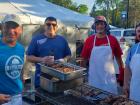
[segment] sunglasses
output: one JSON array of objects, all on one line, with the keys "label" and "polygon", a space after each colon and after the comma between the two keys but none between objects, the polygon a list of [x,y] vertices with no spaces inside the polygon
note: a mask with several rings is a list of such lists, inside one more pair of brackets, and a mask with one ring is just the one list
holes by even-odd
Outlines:
[{"label": "sunglasses", "polygon": [[101,22],[96,22],[95,25],[105,25],[105,23],[100,21]]},{"label": "sunglasses", "polygon": [[57,25],[57,24],[50,23],[46,23],[46,24],[49,28],[51,25],[54,27],[58,26]]}]

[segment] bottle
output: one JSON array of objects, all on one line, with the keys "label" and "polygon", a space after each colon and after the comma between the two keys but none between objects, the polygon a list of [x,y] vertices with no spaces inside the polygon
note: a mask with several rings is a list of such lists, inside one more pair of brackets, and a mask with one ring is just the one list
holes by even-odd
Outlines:
[{"label": "bottle", "polygon": [[50,63],[51,61],[53,64],[54,60],[54,50],[52,48],[49,52]]},{"label": "bottle", "polygon": [[54,56],[54,50],[52,49],[50,49],[49,54],[49,56]]}]

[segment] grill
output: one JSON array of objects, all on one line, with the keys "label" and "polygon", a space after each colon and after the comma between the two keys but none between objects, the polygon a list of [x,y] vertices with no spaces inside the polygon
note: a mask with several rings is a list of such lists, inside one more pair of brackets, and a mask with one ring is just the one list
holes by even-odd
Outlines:
[{"label": "grill", "polygon": [[[140,105],[140,103],[135,102],[128,99],[126,99],[129,104],[128,103],[124,104],[115,104],[111,101],[106,103],[105,100],[106,99],[108,98],[106,97],[119,97],[107,92],[94,87],[90,86],[86,84],[82,84],[82,85],[77,87],[73,89],[68,90],[60,93],[51,93],[44,90],[40,88],[38,88],[34,94],[34,95],[36,98],[35,97],[35,101],[34,101],[28,96],[29,97],[24,97],[23,99],[25,102],[25,99],[32,100],[30,101],[35,103],[27,104],[30,105]],[[119,99],[121,99],[120,97]]]},{"label": "grill", "polygon": [[67,95],[62,97],[56,98],[56,102],[57,100],[58,102],[63,104],[64,105],[97,105],[92,102],[90,102],[80,97],[78,97],[71,95]]},{"label": "grill", "polygon": [[84,99],[89,101],[90,102],[94,103],[94,105],[140,105],[140,103],[136,102],[126,98],[123,96],[118,96],[113,94],[106,91],[104,91],[100,89],[90,86],[86,84],[82,84],[84,85],[78,87],[75,89],[68,91],[68,94],[72,94],[77,96],[78,94],[78,96],[83,98]]}]

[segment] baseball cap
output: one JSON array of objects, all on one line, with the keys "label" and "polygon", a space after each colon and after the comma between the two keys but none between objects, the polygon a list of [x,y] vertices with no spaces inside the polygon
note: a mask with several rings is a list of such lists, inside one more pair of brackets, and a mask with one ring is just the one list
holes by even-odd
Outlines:
[{"label": "baseball cap", "polygon": [[101,21],[106,22],[107,22],[105,17],[103,16],[98,16],[95,18],[95,22]]},{"label": "baseball cap", "polygon": [[9,14],[5,16],[2,22],[3,23],[5,23],[11,21],[17,23],[20,27],[22,24],[21,20],[19,16],[14,14]]}]

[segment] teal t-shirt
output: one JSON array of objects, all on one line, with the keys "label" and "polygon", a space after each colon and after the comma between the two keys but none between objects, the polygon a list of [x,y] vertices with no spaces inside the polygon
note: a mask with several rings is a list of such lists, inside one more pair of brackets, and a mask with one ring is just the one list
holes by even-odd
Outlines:
[{"label": "teal t-shirt", "polygon": [[7,46],[7,45],[0,40],[0,93],[3,94],[15,95],[21,93],[22,91],[23,86],[22,86],[21,73],[23,67],[24,61],[24,48],[21,44],[17,43],[16,46],[12,47]]}]

